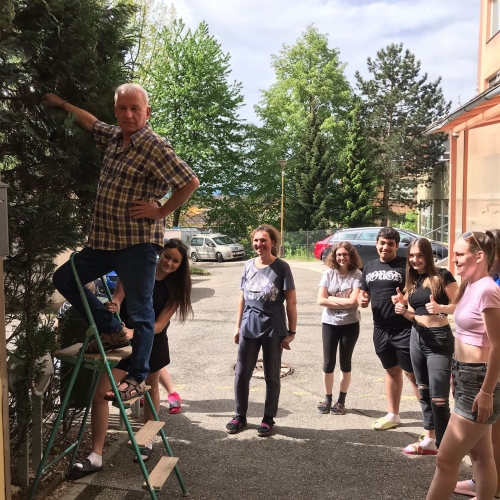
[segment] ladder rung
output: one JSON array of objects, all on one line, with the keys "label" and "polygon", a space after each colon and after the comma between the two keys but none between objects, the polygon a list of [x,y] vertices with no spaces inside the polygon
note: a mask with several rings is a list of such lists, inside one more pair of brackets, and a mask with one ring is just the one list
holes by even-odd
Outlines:
[{"label": "ladder rung", "polygon": [[[153,420],[148,420],[144,425],[135,435],[135,439],[139,448],[144,448],[158,433],[162,429],[166,422],[157,421]],[[127,443],[128,448],[132,448],[132,444],[130,440]]]},{"label": "ladder rung", "polygon": [[[111,362],[118,362],[131,356],[132,352],[132,346],[128,346],[122,348],[109,351],[106,354],[106,358]],[[80,349],[84,345],[81,343],[79,343],[66,348],[56,351],[55,354],[56,357],[78,357]],[[96,353],[94,354],[85,354],[84,357],[85,360],[94,360],[101,359],[101,353]]]},{"label": "ladder rung", "polygon": [[[178,457],[167,457],[163,456],[157,464],[149,476],[149,482],[154,490],[160,490],[168,477],[176,465],[178,461]],[[144,482],[142,488],[146,490],[150,490],[149,489],[146,482]]]},{"label": "ladder rung", "polygon": [[[142,395],[140,396],[138,396],[126,401],[122,401],[122,405],[127,409],[132,407],[134,403],[135,403],[143,397]],[[115,401],[113,401],[112,404],[113,407],[119,408],[119,404]],[[149,392],[150,386],[146,386],[146,388]]]}]

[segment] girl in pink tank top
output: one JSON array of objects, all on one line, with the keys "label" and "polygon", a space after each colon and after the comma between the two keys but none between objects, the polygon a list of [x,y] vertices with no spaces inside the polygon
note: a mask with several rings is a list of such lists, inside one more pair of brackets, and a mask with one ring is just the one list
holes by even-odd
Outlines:
[{"label": "girl in pink tank top", "polygon": [[452,372],[455,395],[455,406],[437,456],[436,471],[426,498],[428,500],[442,500],[450,498],[456,485],[461,461],[466,454],[470,453],[474,468],[478,500],[490,500],[497,492],[497,477],[492,446],[492,426],[500,415],[500,329],[500,288],[494,283],[489,274],[500,246],[500,240],[496,232],[466,232],[455,242],[453,258],[457,273],[463,280],[456,298],[455,320],[457,324],[457,332]]}]

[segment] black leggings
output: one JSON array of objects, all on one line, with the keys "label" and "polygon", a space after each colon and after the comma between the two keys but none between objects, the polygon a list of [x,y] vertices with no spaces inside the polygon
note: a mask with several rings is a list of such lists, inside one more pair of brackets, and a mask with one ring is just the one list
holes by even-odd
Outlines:
[{"label": "black leggings", "polygon": [[323,351],[324,359],[323,371],[326,373],[333,373],[336,365],[336,359],[337,347],[340,342],[339,352],[340,370],[345,373],[351,372],[351,362],[353,351],[359,336],[360,328],[360,323],[356,322],[345,325],[340,325],[322,324]]}]

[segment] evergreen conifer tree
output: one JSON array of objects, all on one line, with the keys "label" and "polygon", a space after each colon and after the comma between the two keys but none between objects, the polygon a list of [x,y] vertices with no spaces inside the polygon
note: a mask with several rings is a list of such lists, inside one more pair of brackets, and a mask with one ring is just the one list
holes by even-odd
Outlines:
[{"label": "evergreen conifer tree", "polygon": [[339,220],[340,224],[345,227],[358,227],[374,224],[377,217],[376,199],[377,191],[380,181],[376,174],[371,159],[375,152],[368,144],[360,117],[360,102],[349,114],[349,129],[346,146],[341,157],[340,175],[341,181],[339,187],[341,194],[340,198],[341,204],[339,211],[340,215]]},{"label": "evergreen conifer tree", "polygon": [[47,319],[54,290],[52,284],[55,257],[64,249],[75,248],[83,243],[88,232],[101,161],[90,134],[77,126],[72,117],[58,109],[47,108],[41,104],[41,97],[48,92],[54,92],[75,105],[85,108],[104,121],[114,123],[112,98],[115,87],[128,79],[125,57],[131,45],[129,23],[134,10],[129,2],[117,2],[111,6],[100,0],[35,0],[31,1],[9,0],[10,15],[1,17],[0,55],[0,171],[3,181],[9,184],[9,235],[11,242],[11,255],[5,262],[6,310],[8,323],[12,328],[9,343],[23,360],[26,375],[14,392],[10,415],[14,423],[11,436],[13,444],[24,440],[31,417],[29,389],[35,382],[39,369],[37,359],[53,347],[55,336],[51,321]]},{"label": "evergreen conifer tree", "polygon": [[394,207],[407,207],[411,209],[416,208],[416,189],[419,183],[432,184],[436,174],[441,168],[439,160],[444,152],[445,134],[439,134],[424,136],[423,132],[430,125],[448,112],[451,105],[444,100],[439,78],[433,82],[429,82],[426,74],[421,74],[421,64],[408,49],[404,50],[402,44],[391,44],[377,52],[376,60],[368,58],[367,63],[371,78],[366,80],[356,72],[357,85],[364,104],[363,119],[368,136],[377,152],[373,156],[373,168],[381,175],[380,194],[380,213],[383,226],[392,218],[397,220],[398,216],[394,211]]}]

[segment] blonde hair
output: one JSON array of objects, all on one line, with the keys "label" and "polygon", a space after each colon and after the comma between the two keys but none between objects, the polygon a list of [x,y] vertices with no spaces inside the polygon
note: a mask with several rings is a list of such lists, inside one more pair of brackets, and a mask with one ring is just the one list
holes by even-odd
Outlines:
[{"label": "blonde hair", "polygon": [[[490,272],[492,268],[496,255],[498,255],[498,249],[500,246],[500,236],[494,229],[493,231],[473,232],[463,240],[468,244],[468,250],[472,253],[477,253],[481,251],[485,254],[487,267],[487,271]],[[466,277],[462,282],[456,295],[454,300],[454,304],[458,304],[462,297],[468,284],[468,280]]]}]

